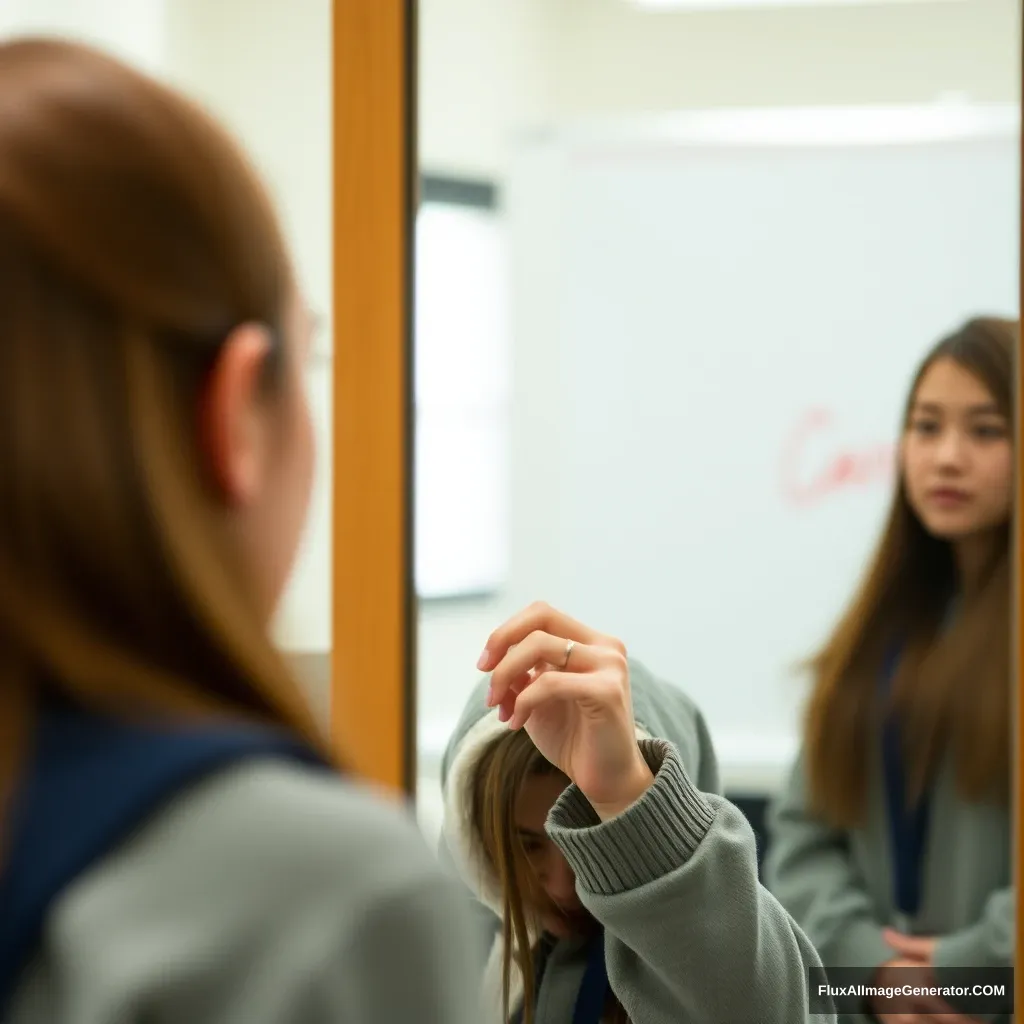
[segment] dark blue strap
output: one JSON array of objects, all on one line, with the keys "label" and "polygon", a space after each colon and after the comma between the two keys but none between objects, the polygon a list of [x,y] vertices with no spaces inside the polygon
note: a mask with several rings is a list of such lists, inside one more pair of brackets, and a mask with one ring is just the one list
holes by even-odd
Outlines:
[{"label": "dark blue strap", "polygon": [[604,935],[602,930],[592,941],[589,948],[587,964],[575,1005],[572,1024],[600,1024],[607,1001],[609,985],[606,967]]},{"label": "dark blue strap", "polygon": [[[886,802],[893,860],[894,903],[898,912],[911,917],[917,914],[921,902],[923,886],[922,879],[924,855],[930,819],[930,802],[926,795],[913,806],[908,807],[906,774],[904,764],[902,735],[896,715],[890,712],[884,723],[882,741]],[[899,660],[900,650],[895,650],[885,664],[881,680],[883,696],[888,696]]]},{"label": "dark blue strap", "polygon": [[[587,948],[587,963],[574,1008],[572,1024],[601,1024],[609,988],[605,960],[604,936],[603,931],[595,936]],[[536,1006],[542,981],[543,970],[546,965],[546,956],[539,966],[537,989],[534,995]],[[524,1012],[521,1006],[511,1017],[511,1024],[522,1024]]]},{"label": "dark blue strap", "polygon": [[50,905],[77,877],[127,839],[158,808],[190,784],[241,759],[259,756],[284,757],[315,766],[324,762],[296,740],[273,729],[226,724],[182,727],[141,726],[91,714],[64,704],[53,703],[42,709],[33,750],[12,804],[0,868],[0,1017],[18,982],[22,968],[37,945]]}]

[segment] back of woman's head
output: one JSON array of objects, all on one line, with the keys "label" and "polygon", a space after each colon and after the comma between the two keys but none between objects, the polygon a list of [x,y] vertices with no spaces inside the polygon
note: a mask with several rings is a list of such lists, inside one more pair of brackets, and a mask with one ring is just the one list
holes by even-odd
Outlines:
[{"label": "back of woman's head", "polygon": [[[892,703],[901,716],[908,764],[908,797],[920,796],[944,757],[951,753],[960,794],[970,799],[1005,799],[1009,783],[1010,607],[1009,535],[1013,488],[1014,366],[1019,340],[1018,322],[990,317],[969,320],[936,344],[923,359],[912,380],[904,409],[897,486],[882,537],[860,589],[826,645],[814,660],[815,685],[808,708],[805,743],[810,800],[817,812],[843,826],[861,822],[865,808],[869,745],[885,709],[879,701],[879,676],[898,660],[891,690]],[[964,551],[981,555],[969,578],[964,569]],[[966,479],[954,463],[966,451],[972,474]],[[971,491],[964,495],[943,495],[941,486]],[[953,440],[939,453],[946,432]]]},{"label": "back of woman's head", "polygon": [[[217,454],[236,442],[224,431],[294,433],[301,402],[291,307],[295,302],[289,264],[272,209],[255,176],[229,138],[201,110],[157,83],[94,50],[57,41],[25,40],[0,45],[0,724],[0,791],[11,781],[40,694],[54,691],[94,707],[146,709],[158,713],[244,715],[293,728],[315,742],[316,728],[267,631],[268,616],[287,572],[304,509],[303,480],[281,531],[285,536],[257,565],[252,556],[252,531],[238,512],[251,495],[223,478]],[[220,416],[245,373],[221,373],[227,340],[247,331],[259,372],[260,416]],[[282,508],[266,506],[259,515],[281,526]]]}]

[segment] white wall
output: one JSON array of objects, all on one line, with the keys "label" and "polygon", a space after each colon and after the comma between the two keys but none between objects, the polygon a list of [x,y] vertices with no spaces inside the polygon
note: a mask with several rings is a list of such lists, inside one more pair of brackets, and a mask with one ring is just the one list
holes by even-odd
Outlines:
[{"label": "white wall", "polygon": [[1014,0],[974,0],[734,10],[718,12],[638,11],[620,0],[561,0],[551,6],[559,12],[560,73],[556,81],[555,107],[560,115],[733,106],[790,106],[928,102],[944,91],[960,92],[977,101],[1016,100],[1020,85],[1019,3]]},{"label": "white wall", "polygon": [[499,174],[507,161],[511,139],[520,128],[546,119],[550,109],[554,75],[558,68],[552,12],[562,0],[419,0],[419,63],[418,96],[420,164],[431,171],[490,177]]},{"label": "white wall", "polygon": [[331,0],[253,3],[247,0],[168,0],[167,51],[166,63],[169,76],[210,107],[240,137],[271,187],[288,230],[300,277],[319,313],[327,315],[331,307],[331,204],[332,186],[331,71]]},{"label": "white wall", "polygon": [[709,12],[643,11],[620,0],[420,0],[420,162],[427,168],[471,175],[502,175],[519,132],[564,118],[728,106],[784,106],[926,102],[951,91],[977,101],[1012,101],[1019,98],[1020,8],[1016,0],[968,0]]},{"label": "white wall", "polygon": [[101,47],[151,72],[159,72],[164,66],[166,46],[166,18],[167,0],[132,0],[131,4],[116,0],[0,0],[0,36],[34,34],[57,34]]}]

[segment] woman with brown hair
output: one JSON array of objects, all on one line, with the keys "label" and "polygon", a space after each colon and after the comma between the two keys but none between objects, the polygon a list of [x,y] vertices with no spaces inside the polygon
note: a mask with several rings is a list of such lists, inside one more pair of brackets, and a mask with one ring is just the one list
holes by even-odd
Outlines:
[{"label": "woman with brown hair", "polygon": [[[789,1024],[835,1020],[831,1013],[812,1014],[811,985],[822,980],[819,959],[806,937],[758,880],[755,836],[740,811],[719,796],[715,756],[704,721],[692,701],[627,657],[622,644],[542,604],[528,609],[491,634],[479,667],[491,674],[472,696],[446,752],[443,768],[445,799],[445,850],[488,914],[480,939],[492,945],[484,980],[483,1021],[523,1024]],[[815,1007],[824,1012],[831,1004],[821,998]]]},{"label": "woman with brown hair", "polygon": [[[914,379],[905,409],[895,498],[876,553],[858,593],[827,644],[813,662],[814,684],[806,715],[802,752],[773,814],[772,839],[766,866],[768,884],[816,945],[827,969],[843,967],[843,983],[956,985],[958,969],[1010,966],[1014,932],[1009,799],[1011,755],[1010,676],[1010,526],[1014,487],[1014,367],[1020,330],[1016,321],[974,319],[938,343],[924,360]],[[926,995],[901,1001],[872,998],[864,1005],[847,1007],[849,1020],[863,1020],[868,1012],[883,1021],[956,1021],[956,1011],[981,1013],[985,1005]]]},{"label": "woman with brown hair", "polygon": [[471,933],[448,882],[408,818],[339,777],[335,759],[267,629],[292,564],[306,510],[313,464],[312,431],[303,378],[311,327],[273,211],[256,177],[226,133],[184,98],[94,50],[55,41],[25,40],[0,44],[0,1019],[10,1024],[306,1024],[476,1021],[463,977]]}]

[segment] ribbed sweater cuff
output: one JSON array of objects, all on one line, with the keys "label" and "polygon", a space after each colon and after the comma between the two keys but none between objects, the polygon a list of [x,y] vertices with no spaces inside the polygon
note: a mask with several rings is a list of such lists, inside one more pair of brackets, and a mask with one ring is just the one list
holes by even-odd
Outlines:
[{"label": "ribbed sweater cuff", "polygon": [[552,840],[559,846],[583,888],[595,894],[612,895],[636,889],[679,868],[692,856],[713,822],[714,810],[688,777],[675,747],[669,741],[641,740],[639,746],[656,779],[644,795],[620,815],[603,823],[577,786],[571,784],[557,800],[548,817],[547,830]]}]

